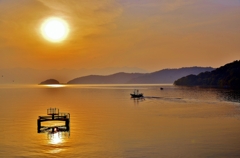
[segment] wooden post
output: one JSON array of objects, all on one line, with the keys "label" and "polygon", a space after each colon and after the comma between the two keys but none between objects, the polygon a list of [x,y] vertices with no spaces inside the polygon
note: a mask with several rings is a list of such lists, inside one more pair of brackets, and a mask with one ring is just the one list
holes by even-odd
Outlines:
[{"label": "wooden post", "polygon": [[70,125],[70,120],[68,119],[66,119],[65,122],[66,129],[68,132],[70,128],[69,123]]},{"label": "wooden post", "polygon": [[37,129],[38,133],[40,133],[41,123],[40,119],[38,119],[37,122]]}]

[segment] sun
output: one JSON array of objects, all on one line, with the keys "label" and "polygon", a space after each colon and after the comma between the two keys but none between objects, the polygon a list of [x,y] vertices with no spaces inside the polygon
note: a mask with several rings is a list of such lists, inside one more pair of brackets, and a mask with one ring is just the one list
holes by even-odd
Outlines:
[{"label": "sun", "polygon": [[52,17],[47,19],[42,23],[41,28],[41,32],[44,38],[49,41],[52,42],[60,42],[64,40],[67,36],[69,32],[69,30],[67,22],[60,18],[54,17]]}]

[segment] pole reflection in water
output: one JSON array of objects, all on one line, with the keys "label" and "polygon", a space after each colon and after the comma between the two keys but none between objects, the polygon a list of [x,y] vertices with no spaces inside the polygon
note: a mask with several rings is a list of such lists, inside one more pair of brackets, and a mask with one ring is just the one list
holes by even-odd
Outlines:
[{"label": "pole reflection in water", "polygon": [[47,137],[49,141],[49,144],[59,144],[63,142],[65,138],[69,138],[70,136],[70,132],[69,128],[65,127],[67,126],[61,125],[63,126],[52,126],[54,127],[48,126],[50,127],[44,126],[40,133],[47,133]]}]

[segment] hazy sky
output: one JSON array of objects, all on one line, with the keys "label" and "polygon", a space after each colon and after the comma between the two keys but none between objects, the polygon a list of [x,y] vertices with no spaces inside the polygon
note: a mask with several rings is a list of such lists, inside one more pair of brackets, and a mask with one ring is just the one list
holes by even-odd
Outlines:
[{"label": "hazy sky", "polygon": [[[87,68],[120,67],[126,66],[131,67],[139,67],[150,71],[159,70],[165,68],[175,68],[193,66],[208,66],[217,67],[229,62],[240,59],[240,0],[0,0],[0,68],[26,67],[39,69],[60,68],[72,68],[76,69]],[[63,41],[59,43],[53,43],[44,39],[40,31],[40,27],[44,20],[49,17],[58,17],[67,21],[70,30],[67,38]]]}]

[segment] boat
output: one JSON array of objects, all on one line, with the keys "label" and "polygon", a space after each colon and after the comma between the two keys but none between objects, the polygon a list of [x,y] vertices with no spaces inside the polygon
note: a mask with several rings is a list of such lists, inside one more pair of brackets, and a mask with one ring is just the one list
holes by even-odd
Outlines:
[{"label": "boat", "polygon": [[139,90],[134,90],[133,93],[130,94],[132,98],[143,98],[143,96],[144,98],[143,93],[139,93]]}]

